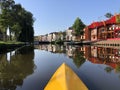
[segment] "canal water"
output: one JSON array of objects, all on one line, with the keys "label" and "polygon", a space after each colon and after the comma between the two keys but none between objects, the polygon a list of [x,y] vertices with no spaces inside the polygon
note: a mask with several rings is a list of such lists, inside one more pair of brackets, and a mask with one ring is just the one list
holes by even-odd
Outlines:
[{"label": "canal water", "polygon": [[32,47],[28,46],[18,49],[14,51],[3,54],[0,54],[0,90],[43,90],[47,83],[50,79],[53,74],[61,64],[65,62],[67,65],[71,67],[76,74],[77,74],[90,90],[120,90],[120,51],[119,47],[107,48],[91,46],[69,46],[49,45],[39,45]]}]

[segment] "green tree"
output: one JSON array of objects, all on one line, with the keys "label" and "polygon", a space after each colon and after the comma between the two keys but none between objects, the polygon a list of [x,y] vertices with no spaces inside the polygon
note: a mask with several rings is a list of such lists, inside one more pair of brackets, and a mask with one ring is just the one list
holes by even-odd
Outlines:
[{"label": "green tree", "polygon": [[[34,72],[35,66],[33,59],[34,59],[34,48],[32,47],[24,47],[24,48],[17,50],[14,55],[10,56],[10,61],[8,61],[7,56],[7,54],[1,54],[0,57],[0,79],[2,79],[2,85],[0,82],[0,90],[2,89],[3,90],[16,90],[17,86],[22,86],[23,82],[23,81],[26,77],[30,75]],[[9,82],[12,80],[13,83]]]},{"label": "green tree", "polygon": [[106,19],[107,18],[110,18],[114,15],[112,14],[108,12],[108,13],[105,14]]},{"label": "green tree", "polygon": [[80,49],[76,49],[75,52],[74,56],[73,57],[73,61],[77,67],[78,68],[85,62],[85,58],[83,57],[84,55],[84,53],[80,51],[78,50]]},{"label": "green tree", "polygon": [[120,15],[116,15],[116,22],[119,23],[120,23]]},{"label": "green tree", "polygon": [[21,23],[22,29],[20,34],[18,38],[19,41],[26,42],[33,42],[34,38],[34,34],[33,23],[34,21],[32,13],[31,13],[27,11],[23,12],[22,15],[21,21],[23,21]]},{"label": "green tree", "polygon": [[[13,22],[12,23],[13,19],[12,12],[12,8],[15,4],[14,0],[1,0],[0,3],[1,10],[0,19],[0,25],[2,30],[1,30],[4,34],[4,38],[6,34],[6,31],[9,25],[9,28],[11,28]],[[10,30],[10,38],[11,36],[11,29]],[[6,38],[3,39],[6,40]]]},{"label": "green tree", "polygon": [[11,34],[15,34],[14,35],[16,39],[16,40],[24,42],[33,42],[34,38],[34,32],[33,25],[34,21],[33,16],[31,12],[27,11],[19,4],[15,4],[14,0],[1,0],[0,3],[1,10],[0,19],[0,29],[3,29],[1,30],[5,35],[3,36],[6,36],[6,31],[9,25],[10,31],[10,41],[11,39]]},{"label": "green tree", "polygon": [[108,73],[112,73],[110,72],[114,69],[110,67],[106,67],[104,70]]},{"label": "green tree", "polygon": [[82,30],[85,28],[85,24],[83,23],[79,17],[77,17],[72,27],[73,29],[74,31],[75,29],[75,34],[76,36],[80,36],[83,35],[84,31]]}]

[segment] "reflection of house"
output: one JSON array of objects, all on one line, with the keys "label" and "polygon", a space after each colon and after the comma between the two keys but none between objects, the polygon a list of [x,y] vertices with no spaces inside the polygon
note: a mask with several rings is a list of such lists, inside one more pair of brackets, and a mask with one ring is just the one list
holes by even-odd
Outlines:
[{"label": "reflection of house", "polygon": [[47,51],[48,50],[47,45],[41,45],[41,50],[43,50]]},{"label": "reflection of house", "polygon": [[111,66],[112,68],[116,68],[118,64],[116,63],[111,62],[107,62],[104,60],[97,58],[89,58],[89,61],[95,64],[103,64]]},{"label": "reflection of house", "polygon": [[47,47],[48,51],[51,52],[53,51],[52,45],[50,43]]},{"label": "reflection of house", "polygon": [[91,47],[89,46],[83,46],[85,47],[85,52],[84,54],[87,60],[88,59],[91,57]]},{"label": "reflection of house", "polygon": [[73,56],[75,49],[73,46],[68,46],[70,45],[66,46],[66,53],[69,57],[73,57]]},{"label": "reflection of house", "polygon": [[91,46],[91,56],[96,57],[97,57],[97,47],[93,46]]},{"label": "reflection of house", "polygon": [[90,46],[92,47],[88,46],[85,46],[85,51],[84,55],[85,53],[85,58],[91,62],[97,64],[105,64],[110,66],[114,68],[116,68],[116,65],[117,67],[120,63],[120,50],[118,49],[108,48],[98,47]]},{"label": "reflection of house", "polygon": [[120,56],[118,54],[119,50],[111,48],[96,47],[94,47],[92,45],[91,49],[91,54],[88,58],[88,60],[92,62],[93,63],[100,64],[104,64],[108,65],[112,67],[115,67],[117,63],[118,65],[120,62]]},{"label": "reflection of house", "polygon": [[98,48],[98,58],[104,58],[110,62],[116,63],[120,63],[120,57],[118,53],[120,51],[118,49],[106,48]]}]

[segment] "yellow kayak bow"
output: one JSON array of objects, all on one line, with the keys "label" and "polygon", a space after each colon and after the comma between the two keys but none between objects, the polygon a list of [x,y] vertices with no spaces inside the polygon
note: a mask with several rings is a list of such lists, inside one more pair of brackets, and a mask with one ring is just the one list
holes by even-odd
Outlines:
[{"label": "yellow kayak bow", "polygon": [[88,89],[84,83],[82,81],[74,72],[69,66],[64,63],[56,70],[56,71],[53,75],[52,77],[44,89],[45,90],[88,90]]}]

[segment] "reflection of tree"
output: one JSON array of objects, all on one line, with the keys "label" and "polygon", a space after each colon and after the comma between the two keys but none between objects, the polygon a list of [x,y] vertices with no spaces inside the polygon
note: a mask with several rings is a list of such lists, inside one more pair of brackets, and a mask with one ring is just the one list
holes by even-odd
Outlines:
[{"label": "reflection of tree", "polygon": [[106,67],[105,70],[107,73],[112,73],[110,72],[114,69],[110,67]]},{"label": "reflection of tree", "polygon": [[84,55],[84,53],[80,51],[77,49],[76,49],[74,53],[73,60],[73,61],[78,68],[85,62],[85,58],[83,57]]},{"label": "reflection of tree", "polygon": [[16,51],[15,55],[11,56],[11,60],[9,61],[7,61],[7,55],[3,54],[5,55],[0,56],[0,89],[11,90],[15,90],[17,85],[21,86],[23,83],[23,79],[27,77],[29,75],[33,73],[34,67],[34,61],[33,63],[34,55],[34,51],[33,51],[34,49],[30,47],[24,47],[26,48],[22,48],[21,50]]},{"label": "reflection of tree", "polygon": [[117,65],[116,68],[115,68],[117,73],[120,73],[120,65]]}]

